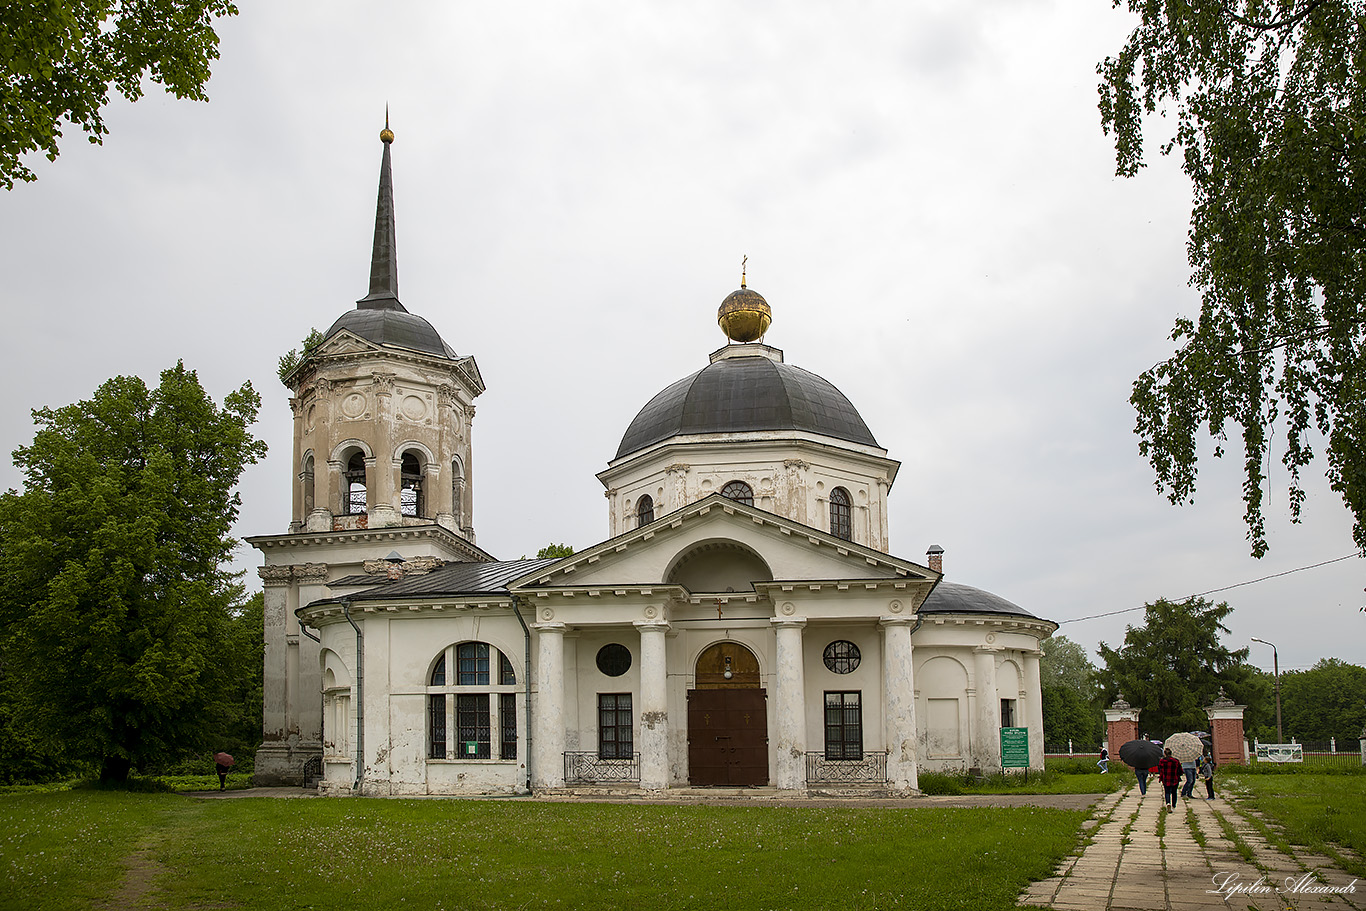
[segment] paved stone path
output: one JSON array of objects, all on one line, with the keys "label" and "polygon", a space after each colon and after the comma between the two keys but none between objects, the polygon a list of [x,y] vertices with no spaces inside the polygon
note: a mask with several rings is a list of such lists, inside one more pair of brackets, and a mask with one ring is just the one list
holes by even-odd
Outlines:
[{"label": "paved stone path", "polygon": [[[1225,798],[1182,800],[1175,811],[1163,814],[1162,788],[1150,789],[1145,797],[1134,786],[1125,792],[1108,795],[1098,803],[1091,819],[1090,841],[1080,854],[1066,859],[1052,878],[1032,884],[1019,899],[1019,904],[1082,911],[1188,911],[1221,908],[1262,911],[1366,909],[1366,884],[1336,868],[1330,858],[1304,853],[1287,855],[1265,841],[1244,810]],[[1225,833],[1225,822],[1253,854],[1247,861]],[[1323,894],[1311,890],[1352,884],[1354,892]],[[1200,831],[1204,846],[1198,843],[1191,828]]]}]

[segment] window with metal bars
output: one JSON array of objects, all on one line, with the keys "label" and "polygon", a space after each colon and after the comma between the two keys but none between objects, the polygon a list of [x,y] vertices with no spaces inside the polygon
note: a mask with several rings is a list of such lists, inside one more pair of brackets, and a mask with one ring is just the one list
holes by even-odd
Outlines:
[{"label": "window with metal bars", "polygon": [[633,754],[633,737],[632,696],[628,693],[605,694],[599,693],[598,700],[599,759],[630,759]]},{"label": "window with metal bars", "polygon": [[848,492],[842,487],[836,487],[831,491],[829,501],[830,523],[830,533],[835,537],[852,542],[851,502]]},{"label": "window with metal bars", "polygon": [[[433,663],[428,683],[428,759],[485,760],[493,758],[496,743],[497,759],[513,760],[517,758],[517,674],[509,658],[499,650],[483,642],[465,642],[446,648]],[[487,692],[468,692],[475,687],[487,688]],[[497,677],[492,677],[492,668],[497,666]]]},{"label": "window with metal bars", "polygon": [[343,476],[343,506],[345,514],[352,515],[365,514],[367,506],[367,485],[364,453],[356,452],[349,457]]},{"label": "window with metal bars", "polygon": [[490,749],[491,726],[490,721],[490,700],[488,694],[457,694],[456,699],[456,758],[465,759],[489,759],[491,754]]},{"label": "window with metal bars", "polygon": [[863,735],[861,711],[861,691],[832,692],[826,691],[825,696],[825,759],[830,760],[861,760],[863,756]]},{"label": "window with metal bars", "polygon": [[447,759],[446,695],[442,694],[428,695],[429,721],[429,748],[428,757],[434,759]]},{"label": "window with metal bars", "polygon": [[517,701],[517,693],[500,693],[499,698],[500,745],[500,759],[508,760],[517,759],[517,721],[516,717]]}]

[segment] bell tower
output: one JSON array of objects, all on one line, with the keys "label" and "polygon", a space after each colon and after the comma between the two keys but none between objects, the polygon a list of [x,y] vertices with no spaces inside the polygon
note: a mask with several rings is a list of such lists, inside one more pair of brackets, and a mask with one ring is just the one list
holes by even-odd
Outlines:
[{"label": "bell tower", "polygon": [[291,515],[287,534],[246,538],[263,553],[265,650],[263,744],[256,757],[256,781],[261,784],[302,783],[317,764],[334,761],[322,736],[320,646],[295,615],[299,607],[374,584],[365,576],[394,555],[429,567],[444,562],[483,562],[493,559],[475,544],[471,429],[475,411],[473,401],[486,389],[473,356],[457,354],[426,319],[408,311],[399,299],[391,156],[393,137],[386,116],[368,294],[338,318],[282,379],[290,390],[294,424]]}]

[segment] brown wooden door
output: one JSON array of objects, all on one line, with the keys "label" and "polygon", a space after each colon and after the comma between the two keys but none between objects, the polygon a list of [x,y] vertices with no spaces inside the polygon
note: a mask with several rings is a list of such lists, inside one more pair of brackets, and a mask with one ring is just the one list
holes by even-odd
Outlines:
[{"label": "brown wooden door", "polygon": [[769,784],[768,751],[766,725],[766,692],[761,689],[712,689],[688,691],[689,782],[699,786],[760,786]]}]

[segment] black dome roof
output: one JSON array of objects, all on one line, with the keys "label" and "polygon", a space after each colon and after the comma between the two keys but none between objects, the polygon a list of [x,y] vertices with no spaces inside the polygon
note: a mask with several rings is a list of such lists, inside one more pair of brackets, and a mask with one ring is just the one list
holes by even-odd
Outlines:
[{"label": "black dome roof", "polygon": [[822,377],[760,355],[720,358],[700,371],[668,386],[645,405],[626,430],[616,457],[622,457],[677,435],[763,431],[805,431],[868,446],[879,446],[856,409],[840,391]]},{"label": "black dome roof", "polygon": [[426,319],[402,309],[364,309],[358,308],[347,311],[338,318],[325,334],[326,339],[345,329],[376,344],[413,350],[432,355],[454,359],[458,356],[444,341],[433,327]]},{"label": "black dome roof", "polygon": [[1021,607],[995,594],[964,584],[941,581],[933,590],[919,610],[924,613],[984,613],[1014,615],[1038,619]]}]

